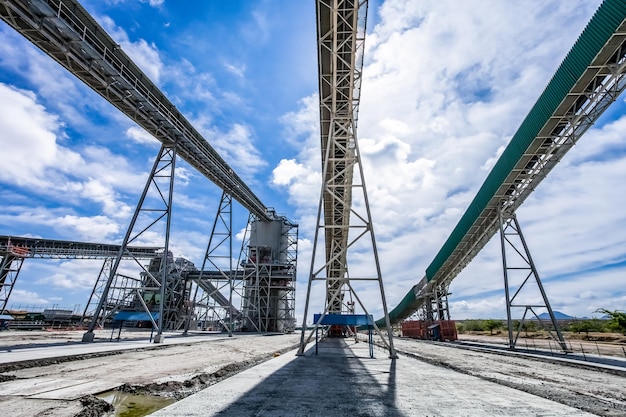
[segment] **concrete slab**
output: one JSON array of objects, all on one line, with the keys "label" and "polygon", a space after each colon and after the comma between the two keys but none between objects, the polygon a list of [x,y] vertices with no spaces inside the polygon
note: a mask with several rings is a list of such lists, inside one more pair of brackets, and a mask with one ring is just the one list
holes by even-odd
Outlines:
[{"label": "concrete slab", "polygon": [[93,381],[62,378],[31,378],[27,379],[21,379],[0,383],[0,396],[15,396],[42,399],[71,400],[76,399],[88,394],[95,394],[114,389],[123,384],[119,382],[99,380]]},{"label": "concrete slab", "polygon": [[431,365],[403,356],[396,360],[386,359],[386,352],[376,350],[378,358],[370,359],[367,344],[339,339],[330,339],[320,344],[319,355],[315,356],[311,348],[305,356],[296,357],[294,351],[252,368],[156,412],[151,416],[240,416],[244,415],[267,416],[439,416],[531,416],[556,417],[593,415],[543,398],[447,369]]},{"label": "concrete slab", "polygon": [[21,379],[5,382],[0,384],[0,395],[4,396],[11,395],[27,396],[39,394],[44,392],[51,391],[68,387],[75,385],[79,385],[88,382],[87,380],[77,380],[58,378],[31,378],[27,379]]},{"label": "concrete slab", "polygon": [[122,385],[123,383],[107,381],[89,381],[69,386],[62,388],[36,394],[28,397],[28,398],[41,399],[69,400],[74,400],[89,394],[96,394],[112,390]]},{"label": "concrete slab", "polygon": [[227,335],[219,334],[205,334],[184,336],[180,334],[168,334],[161,343],[155,344],[148,339],[149,333],[139,340],[122,340],[118,342],[98,340],[92,343],[73,342],[63,343],[53,343],[31,347],[27,345],[5,346],[0,347],[0,364],[16,363],[35,360],[60,358],[70,356],[76,356],[137,349],[158,349],[166,345],[188,344],[205,342],[209,340],[213,341],[227,338]]}]

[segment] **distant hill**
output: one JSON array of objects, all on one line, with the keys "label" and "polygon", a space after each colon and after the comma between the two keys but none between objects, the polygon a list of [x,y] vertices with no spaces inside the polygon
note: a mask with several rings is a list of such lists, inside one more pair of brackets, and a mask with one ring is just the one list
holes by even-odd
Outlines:
[{"label": "distant hill", "polygon": [[[569,320],[574,319],[574,317],[558,311],[553,311],[556,320]],[[550,317],[547,311],[538,316],[540,320],[550,320]]]}]

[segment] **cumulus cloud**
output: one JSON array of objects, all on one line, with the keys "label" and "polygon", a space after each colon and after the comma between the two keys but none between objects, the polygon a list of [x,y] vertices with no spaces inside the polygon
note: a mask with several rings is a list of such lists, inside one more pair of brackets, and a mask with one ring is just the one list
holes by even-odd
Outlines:
[{"label": "cumulus cloud", "polygon": [[[65,134],[58,117],[50,113],[38,102],[34,93],[0,84],[0,128],[5,133],[0,138],[0,143],[6,160],[0,173],[0,181],[62,200],[66,203],[77,204],[83,199],[101,204],[105,215],[117,218],[126,218],[130,213],[130,207],[121,198],[119,190],[134,191],[139,189],[143,176],[134,173],[126,159],[113,154],[107,149],[95,146],[84,147],[81,151],[71,150],[61,144]],[[111,226],[112,222],[98,219],[93,230],[103,231],[106,237],[117,230]],[[71,216],[58,223],[80,229],[81,217],[75,219]],[[82,236],[89,235],[88,228],[79,232]]]},{"label": "cumulus cloud", "polygon": [[[0,84],[0,103],[4,103],[0,115],[0,126],[2,126],[3,135],[0,139],[4,155],[6,156],[0,175],[1,180],[15,182],[20,185],[25,185],[32,182],[39,183],[43,181],[42,177],[45,167],[56,163],[59,157],[57,143],[57,138],[61,128],[60,123],[57,117],[47,113],[43,107],[37,103],[34,93],[10,87],[4,84]],[[68,157],[73,159],[74,155],[68,153]],[[24,126],[30,126],[26,130]]]},{"label": "cumulus cloud", "polygon": [[[493,1],[442,1],[433,3],[404,0],[387,0],[375,11],[380,19],[367,36],[359,118],[359,143],[390,306],[394,306],[424,274],[425,270],[467,207],[498,157],[597,7],[600,2],[581,2],[576,10],[558,2],[504,3]],[[589,132],[518,212],[528,239],[535,241],[531,249],[544,269],[547,289],[553,292],[557,306],[572,314],[583,311],[573,292],[556,277],[595,265],[611,264],[625,258],[623,238],[609,230],[624,222],[622,196],[614,193],[623,174],[623,148],[617,146],[624,121],[620,119]],[[317,103],[310,97],[303,100],[298,111],[287,114],[283,119],[287,134],[302,149],[296,158],[282,160],[273,170],[273,184],[286,189],[300,214],[311,213],[309,200],[316,200],[320,191],[309,177],[319,175],[319,141]],[[452,309],[460,316],[501,316],[503,291],[499,243],[496,238],[452,284]],[[617,275],[608,275],[613,286],[624,285]],[[602,215],[589,216],[600,208]],[[587,289],[596,286],[589,281]]]},{"label": "cumulus cloud", "polygon": [[34,306],[46,306],[50,304],[50,299],[44,297],[38,293],[33,291],[24,290],[18,289],[14,289],[11,294],[9,309],[18,309],[21,307],[25,307],[30,306],[31,308]]},{"label": "cumulus cloud", "polygon": [[211,125],[209,120],[202,118],[195,119],[194,125],[220,155],[233,169],[240,176],[247,181],[252,181],[255,174],[262,168],[267,166],[267,162],[263,159],[262,154],[255,145],[254,130],[248,125],[237,123],[230,125],[226,130],[215,125]]},{"label": "cumulus cloud", "polygon": [[92,289],[98,277],[102,265],[102,261],[84,260],[65,260],[49,267],[50,274],[37,279],[36,284],[44,284],[50,288],[58,288],[65,291],[78,292]]},{"label": "cumulus cloud", "polygon": [[137,143],[144,144],[149,144],[154,145],[158,144],[158,140],[154,136],[147,132],[143,128],[136,126],[131,126],[125,131],[126,136]]},{"label": "cumulus cloud", "polygon": [[[122,48],[134,62],[155,84],[159,84],[163,70],[164,65],[161,59],[159,50],[154,43],[149,43],[144,39],[140,39],[131,41],[126,31],[120,27],[116,25],[114,21],[108,16],[97,17],[99,22],[111,36],[115,41],[119,43]],[[151,5],[160,5],[162,1],[151,0]]]}]

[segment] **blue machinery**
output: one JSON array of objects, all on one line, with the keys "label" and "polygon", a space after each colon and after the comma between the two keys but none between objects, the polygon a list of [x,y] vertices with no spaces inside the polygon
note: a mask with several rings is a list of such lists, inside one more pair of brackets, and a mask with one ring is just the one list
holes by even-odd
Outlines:
[{"label": "blue machinery", "polygon": [[320,328],[324,329],[327,334],[330,327],[337,326],[346,329],[356,329],[358,326],[361,330],[365,327],[367,329],[369,353],[370,358],[374,358],[374,350],[373,335],[374,323],[373,316],[365,314],[314,314],[315,334],[315,354],[318,355],[318,342],[319,336],[318,332]]}]

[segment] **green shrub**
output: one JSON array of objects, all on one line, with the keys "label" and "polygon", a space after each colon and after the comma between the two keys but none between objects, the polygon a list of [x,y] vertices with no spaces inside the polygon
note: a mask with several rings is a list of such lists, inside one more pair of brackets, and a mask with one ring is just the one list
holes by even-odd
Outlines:
[{"label": "green shrub", "polygon": [[610,317],[609,328],[614,331],[619,332],[626,335],[626,312],[622,312],[617,310],[612,311],[605,309],[599,309],[595,312],[603,313]]},{"label": "green shrub", "polygon": [[467,331],[483,331],[485,330],[484,325],[484,321],[482,320],[468,320],[464,322],[464,325]]},{"label": "green shrub", "polygon": [[502,324],[503,325],[501,320],[489,319],[484,322],[484,327],[485,329],[490,331],[490,333],[492,336],[494,330],[502,328]]}]

